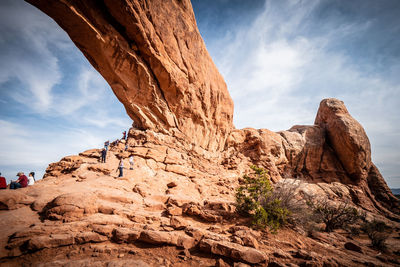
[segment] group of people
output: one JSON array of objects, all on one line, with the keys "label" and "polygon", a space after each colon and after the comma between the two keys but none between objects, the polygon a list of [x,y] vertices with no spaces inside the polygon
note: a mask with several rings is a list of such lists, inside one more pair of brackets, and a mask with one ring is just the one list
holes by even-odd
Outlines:
[{"label": "group of people", "polygon": [[[36,180],[35,179],[35,172],[30,172],[28,176],[28,177],[23,173],[25,172],[18,172],[17,175],[18,179],[16,181],[12,181],[9,185],[9,189],[14,189],[23,188],[34,184]],[[104,147],[101,152],[101,162],[104,163],[106,162],[107,153],[110,146],[114,146],[118,144],[119,140],[117,140],[110,144],[110,143],[109,139],[104,143]],[[123,170],[124,168],[123,159],[121,158],[118,165],[119,175],[118,177],[123,177]],[[1,172],[0,174],[0,189],[6,189],[7,187],[7,183],[5,177],[1,176]],[[131,155],[129,159],[130,169],[131,170],[133,170],[134,162],[133,156]],[[126,140],[127,138],[127,132],[123,130],[122,135],[122,139],[120,140]],[[125,150],[127,150],[128,146],[128,144],[125,145]]]},{"label": "group of people", "polygon": [[[107,153],[110,146],[117,146],[120,140],[116,139],[118,140],[116,140],[110,144],[110,141],[108,140],[104,143],[104,147],[101,151],[101,155],[100,160],[101,163],[106,163]],[[117,171],[119,171],[119,176],[117,177],[123,177],[123,172],[124,166],[123,159],[121,158],[118,165]],[[134,159],[132,155],[129,158],[130,170],[133,170],[134,163]],[[121,140],[125,140],[126,141],[127,137],[127,132],[125,131],[123,131]],[[126,143],[125,146],[125,152],[128,148],[128,144]]]},{"label": "group of people", "polygon": [[[28,177],[23,173],[25,172],[18,172],[17,175],[18,179],[15,181],[11,181],[10,185],[9,186],[10,189],[14,189],[23,188],[34,184],[36,180],[35,179],[35,174],[34,172],[30,172],[28,176]],[[6,189],[7,187],[7,185],[5,177],[1,176],[1,172],[0,174],[0,189]]]},{"label": "group of people", "polygon": [[[118,145],[118,144],[120,140],[118,139],[117,139],[110,144],[110,141],[108,140],[104,143],[104,147],[101,151],[101,155],[100,162],[102,163],[106,163],[107,153],[110,146],[114,146]],[[127,132],[125,131],[123,131],[121,140],[126,140],[127,136]],[[127,142],[124,149],[127,150],[128,146]]]}]

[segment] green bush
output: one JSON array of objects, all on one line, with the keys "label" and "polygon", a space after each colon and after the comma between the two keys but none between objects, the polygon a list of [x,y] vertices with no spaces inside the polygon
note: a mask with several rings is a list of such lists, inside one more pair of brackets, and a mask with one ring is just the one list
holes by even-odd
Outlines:
[{"label": "green bush", "polygon": [[238,211],[242,214],[252,217],[254,225],[259,228],[269,227],[275,233],[279,227],[287,222],[287,218],[290,214],[290,211],[282,205],[282,201],[279,199],[274,197],[273,190],[267,171],[256,166],[251,166],[251,168],[254,172],[249,175],[244,175],[242,183],[238,188],[236,194],[236,202]]}]

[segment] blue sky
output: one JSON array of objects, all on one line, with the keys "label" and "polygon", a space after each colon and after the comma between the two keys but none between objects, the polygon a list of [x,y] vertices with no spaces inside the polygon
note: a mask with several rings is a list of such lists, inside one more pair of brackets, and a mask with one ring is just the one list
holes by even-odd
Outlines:
[{"label": "blue sky", "polygon": [[[313,124],[319,103],[323,98],[335,97],[344,101],[351,114],[364,126],[371,141],[373,160],[382,172],[389,186],[400,188],[400,107],[400,1],[394,0],[312,0],[308,1],[290,0],[269,1],[259,0],[192,0],[199,28],[210,54],[225,79],[235,103],[234,123],[237,128],[249,127],[270,129],[276,131],[287,129],[296,124]],[[91,66],[62,30],[48,17],[21,0],[1,0],[0,7],[0,170],[8,179],[13,178],[17,171],[36,171],[40,177],[48,163],[57,161],[65,155],[76,154],[86,149],[102,146],[104,140],[118,138],[132,123],[105,81]]]}]

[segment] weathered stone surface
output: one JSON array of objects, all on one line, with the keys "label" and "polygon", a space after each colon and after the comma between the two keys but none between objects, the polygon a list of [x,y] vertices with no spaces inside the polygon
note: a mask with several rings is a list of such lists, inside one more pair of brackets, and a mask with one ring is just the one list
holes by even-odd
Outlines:
[{"label": "weathered stone surface", "polygon": [[140,1],[108,0],[102,2],[69,0],[61,1],[33,0],[27,0],[54,19],[69,35],[71,39],[108,82],[119,100],[123,103],[128,114],[134,121],[135,126],[142,129],[149,129],[184,137],[205,148],[216,150],[223,148],[226,137],[233,127],[233,104],[225,83],[210,57],[198,30],[190,1],[158,0],[144,3]]},{"label": "weathered stone surface", "polygon": [[156,231],[142,231],[140,237],[139,236],[140,241],[141,241],[152,244],[170,244],[174,241],[171,239],[173,239],[172,235],[168,232]]},{"label": "weathered stone surface", "polygon": [[322,100],[315,120],[315,124],[320,126],[325,129],[326,129],[328,138],[331,145],[350,177],[357,181],[364,179],[367,177],[371,164],[371,149],[369,140],[363,128],[349,113],[343,102],[333,98]]},{"label": "weathered stone surface", "polygon": [[46,170],[44,177],[45,178],[49,176],[59,176],[62,174],[67,174],[71,173],[77,169],[82,165],[83,161],[81,156],[67,156],[60,160],[59,162],[50,164]]},{"label": "weathered stone surface", "polygon": [[176,207],[177,206],[174,206],[170,207],[166,210],[168,210],[168,214],[171,215],[182,215],[182,208]]},{"label": "weathered stone surface", "polygon": [[63,219],[74,219],[82,217],[85,214],[91,214],[97,212],[98,208],[96,202],[96,196],[92,193],[86,193],[70,193],[61,195],[55,198],[48,206],[44,212],[46,217],[50,219],[54,219],[58,220]]},{"label": "weathered stone surface", "polygon": [[182,217],[176,216],[172,216],[170,220],[170,224],[174,229],[181,230],[186,228],[187,225],[188,227],[188,222],[184,219]]},{"label": "weathered stone surface", "polygon": [[0,210],[10,210],[19,208],[25,205],[29,205],[33,203],[35,199],[31,197],[26,195],[24,189],[19,189],[17,190],[1,190],[0,193]]},{"label": "weathered stone surface", "polygon": [[224,241],[217,241],[209,239],[204,239],[199,242],[200,249],[206,252],[228,257],[238,260],[241,260],[253,264],[264,262],[266,260],[266,256],[262,253],[254,248],[250,248],[242,246],[237,244]]},{"label": "weathered stone surface", "polygon": [[[301,182],[298,193],[324,196],[336,202],[350,201],[359,208],[369,211],[369,216],[383,215],[398,221],[398,204],[370,158],[369,142],[362,127],[349,115],[342,102],[334,99],[323,100],[314,126],[295,126],[288,130],[276,133],[265,129],[232,129],[232,103],[223,81],[208,55],[197,29],[189,0],[126,1],[28,0],[55,19],[67,32],[97,70],[105,77],[135,123],[126,140],[110,145],[106,163],[98,164],[99,149],[88,150],[76,156],[70,156],[50,165],[43,180],[30,187],[0,196],[0,222],[0,263],[13,263],[17,266],[40,255],[52,262],[54,255],[69,257],[100,257],[126,257],[132,244],[137,242],[138,256],[143,257],[156,266],[169,265],[179,258],[193,266],[212,266],[216,258],[202,257],[201,253],[188,254],[188,250],[197,250],[222,256],[231,264],[278,264],[282,261],[289,266],[352,266],[359,263],[381,264],[366,245],[362,247],[366,259],[360,261],[342,245],[349,240],[339,233],[324,234],[322,238],[309,238],[289,229],[276,238],[265,231],[254,231],[245,226],[249,222],[237,214],[234,205],[235,191],[243,174],[249,172],[249,165],[255,164],[269,170],[275,187],[286,186],[293,181]],[[135,156],[135,169],[125,169],[124,179],[117,178],[115,170],[121,157],[127,167],[129,155]],[[173,258],[177,248],[186,250],[177,258]],[[72,263],[91,265],[94,261],[76,262],[71,259]],[[104,248],[93,247],[103,241]],[[272,262],[265,262],[269,254]],[[24,258],[23,253],[34,253]],[[170,256],[170,262],[161,258]],[[208,262],[196,261],[199,257]],[[333,255],[328,260],[324,255]],[[20,192],[27,196],[17,196]]]},{"label": "weathered stone surface", "polygon": [[124,228],[118,227],[120,228],[115,228],[112,233],[113,235],[113,240],[118,243],[124,243],[122,242],[128,243],[132,243],[137,240],[140,236],[141,232],[137,230],[133,230],[128,228]]},{"label": "weathered stone surface", "polygon": [[38,250],[45,248],[49,248],[63,246],[70,245],[74,244],[74,236],[71,234],[53,234],[55,235],[45,236],[35,236],[30,239],[27,246],[27,249],[35,251]]}]

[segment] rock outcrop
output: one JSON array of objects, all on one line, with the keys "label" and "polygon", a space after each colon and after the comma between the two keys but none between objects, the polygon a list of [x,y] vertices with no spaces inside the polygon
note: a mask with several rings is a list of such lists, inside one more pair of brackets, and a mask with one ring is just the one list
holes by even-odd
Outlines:
[{"label": "rock outcrop", "polygon": [[336,99],[326,99],[321,102],[315,121],[315,125],[323,127],[326,131],[329,143],[335,152],[347,173],[351,178],[357,181],[367,178],[371,165],[371,149],[369,140],[363,128],[348,112],[343,102]]},{"label": "rock outcrop", "polygon": [[190,0],[164,0],[142,1],[112,0],[98,1],[58,0],[54,1],[42,0],[26,0],[54,19],[69,35],[71,39],[109,84],[117,97],[139,129],[149,129],[187,139],[208,150],[219,150],[223,147],[227,135],[233,127],[233,103],[224,81],[209,55],[197,27]]},{"label": "rock outcrop", "polygon": [[[382,266],[399,265],[400,246],[396,239],[399,232],[399,202],[391,193],[379,171],[371,161],[370,143],[362,126],[350,115],[342,102],[336,99],[322,100],[314,125],[308,126],[297,125],[288,130],[275,133],[266,129],[234,129],[232,123],[233,105],[225,84],[209,56],[197,28],[190,2],[186,0],[158,0],[150,1],[128,0],[81,1],[77,0],[27,0],[56,20],[91,63],[106,79],[134,122],[126,140],[120,140],[109,147],[106,163],[99,163],[100,149],[92,149],[50,164],[43,179],[33,185],[16,191],[0,190],[0,264],[13,265],[54,266],[244,266],[252,265],[265,266]],[[243,174],[248,173],[251,163],[267,168],[276,187],[297,184],[299,195],[313,195],[322,196],[336,203],[344,202],[366,212],[367,216],[381,218],[391,224],[397,232],[392,233],[390,251],[380,255],[362,239],[338,233],[315,233],[310,236],[299,233],[299,229],[285,229],[273,236],[266,230],[258,231],[250,229],[249,220],[237,215],[235,203],[235,191]],[[116,168],[121,158],[127,167],[130,155],[135,157],[134,169],[125,169],[123,177],[117,177]]]},{"label": "rock outcrop", "polygon": [[[149,130],[130,129],[128,138],[109,148],[106,163],[99,163],[99,157],[94,157],[99,150],[90,150],[49,165],[45,178],[26,188],[0,191],[0,202],[3,208],[0,212],[0,264],[44,266],[96,266],[100,264],[122,266],[140,261],[151,266],[212,266],[225,263],[230,265],[283,266],[287,264],[319,266],[357,266],[361,264],[389,266],[400,262],[390,254],[386,254],[379,259],[375,258],[376,253],[364,239],[344,236],[337,233],[320,233],[310,237],[299,233],[297,229],[282,229],[275,235],[268,232],[250,229],[248,219],[239,216],[236,212],[234,194],[240,178],[257,156],[252,153],[244,155],[241,146],[230,146],[237,152],[211,152],[184,140]],[[365,202],[354,203],[360,209],[365,209],[370,216],[379,216],[386,208],[372,204],[373,191],[362,191],[362,187],[351,182],[313,180],[314,171],[309,173],[301,168],[291,172],[303,174],[302,179],[287,179],[284,175],[293,166],[299,167],[308,157],[297,157],[297,149],[307,143],[304,132],[311,131],[310,136],[321,131],[321,127],[295,127],[294,134],[298,143],[293,153],[286,153],[283,143],[286,139],[280,134],[267,131],[246,129],[249,140],[261,140],[253,149],[263,156],[269,166],[274,166],[277,173],[274,177],[277,187],[286,184],[300,183],[299,191],[303,194],[325,196],[334,201],[352,201],[352,191],[367,192],[372,198],[365,196]],[[117,177],[116,167],[121,157],[127,167],[130,154],[134,156],[135,162],[133,169],[125,168],[123,177]],[[313,151],[322,146],[320,139],[312,143],[307,149]],[[291,155],[302,160],[293,165],[286,155]],[[80,163],[69,169],[70,159]],[[394,243],[390,251],[399,251],[400,247]],[[67,168],[68,172],[61,172],[61,168]],[[375,203],[385,203],[377,199]]]}]

